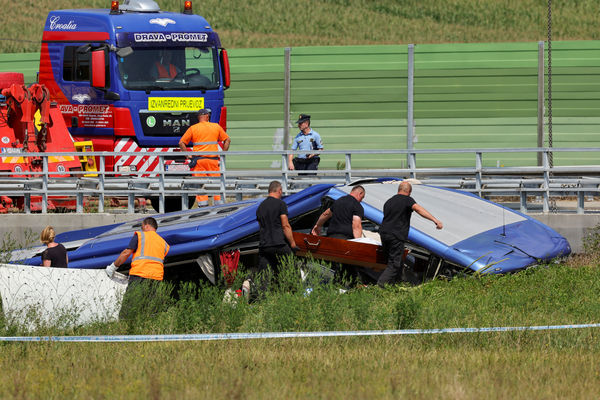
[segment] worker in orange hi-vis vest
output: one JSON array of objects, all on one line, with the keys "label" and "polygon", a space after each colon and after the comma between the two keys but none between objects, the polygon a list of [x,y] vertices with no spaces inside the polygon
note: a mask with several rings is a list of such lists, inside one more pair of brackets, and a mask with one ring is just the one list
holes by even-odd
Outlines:
[{"label": "worker in orange hi-vis vest", "polygon": [[156,80],[173,80],[181,71],[176,65],[172,63],[172,59],[171,50],[164,49],[160,51],[159,58],[154,62],[154,67],[151,71],[152,77]]},{"label": "worker in orange hi-vis vest", "polygon": [[[158,227],[157,221],[151,217],[147,217],[142,221],[141,232],[135,232],[126,249],[124,249],[115,261],[105,268],[107,275],[112,278],[117,268],[126,262],[129,256],[133,254],[129,276],[129,283],[124,296],[120,314],[120,318],[128,318],[131,310],[140,304],[131,304],[137,301],[141,301],[152,300],[156,288],[155,284],[163,280],[164,276],[164,260],[168,252],[170,247],[167,243],[156,231]],[[149,290],[142,296],[131,295],[134,290]]]},{"label": "worker in orange hi-vis vest", "polygon": [[[187,145],[192,142],[193,151],[220,151],[220,142],[223,151],[227,151],[230,147],[231,139],[219,124],[210,122],[211,109],[205,108],[198,111],[198,118],[199,122],[189,127],[179,142],[179,146],[182,151],[187,151]],[[192,176],[203,176],[220,177],[219,173],[208,173],[208,171],[219,171],[219,155],[204,154],[196,156],[186,156],[191,159],[190,166],[191,170],[196,172]],[[204,206],[208,205],[208,195],[197,195],[196,199],[198,206]],[[215,195],[213,199],[215,204],[222,204],[221,196]]]},{"label": "worker in orange hi-vis vest", "polygon": [[133,254],[129,276],[129,282],[142,279],[149,279],[162,281],[164,277],[164,260],[170,248],[164,239],[156,232],[158,225],[155,219],[151,217],[147,217],[142,221],[141,232],[135,232],[126,249],[124,249],[115,261],[106,268],[107,275],[111,277],[119,266],[125,263],[131,254]]}]

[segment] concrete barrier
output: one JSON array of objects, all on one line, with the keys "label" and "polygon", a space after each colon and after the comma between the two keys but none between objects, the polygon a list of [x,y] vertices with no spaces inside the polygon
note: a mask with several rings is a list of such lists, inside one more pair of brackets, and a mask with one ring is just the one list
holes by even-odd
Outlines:
[{"label": "concrete barrier", "polygon": [[29,243],[40,244],[39,239],[40,232],[48,225],[52,226],[57,234],[69,231],[118,223],[136,219],[143,219],[147,214],[101,214],[97,213],[83,214],[66,214],[12,214],[0,215],[0,243],[11,234],[12,239],[16,240],[16,243],[25,245]]},{"label": "concrete barrier", "polygon": [[[93,214],[16,214],[0,215],[0,244],[9,232],[18,243],[25,243],[28,239],[39,243],[39,234],[46,225],[52,225],[57,233],[123,222],[135,219],[143,219],[147,214]],[[600,224],[600,214],[529,214],[534,218],[553,228],[568,240],[574,253],[580,253],[583,249],[583,239],[589,231]]]},{"label": "concrete barrier", "polygon": [[566,238],[570,243],[573,253],[581,253],[583,250],[583,239],[592,230],[600,224],[600,214],[529,214],[530,216],[551,227]]}]

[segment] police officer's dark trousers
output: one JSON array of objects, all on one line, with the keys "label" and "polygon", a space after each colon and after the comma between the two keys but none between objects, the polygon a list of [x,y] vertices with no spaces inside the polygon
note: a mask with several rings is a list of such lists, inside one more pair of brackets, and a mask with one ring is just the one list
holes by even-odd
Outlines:
[{"label": "police officer's dark trousers", "polygon": [[303,158],[299,158],[297,157],[292,160],[295,170],[317,170],[320,161],[320,157]]}]

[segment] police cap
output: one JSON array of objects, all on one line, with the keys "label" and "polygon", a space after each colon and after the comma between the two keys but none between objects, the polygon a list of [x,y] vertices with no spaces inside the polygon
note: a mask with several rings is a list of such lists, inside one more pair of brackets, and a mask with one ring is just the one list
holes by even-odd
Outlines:
[{"label": "police cap", "polygon": [[306,121],[310,121],[311,116],[307,114],[300,114],[300,115],[297,121],[296,120],[296,124],[299,124]]}]

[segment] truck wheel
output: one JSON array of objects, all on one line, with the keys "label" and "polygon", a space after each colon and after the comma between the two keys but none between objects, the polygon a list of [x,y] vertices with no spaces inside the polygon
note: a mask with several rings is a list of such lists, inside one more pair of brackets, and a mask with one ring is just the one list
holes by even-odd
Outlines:
[{"label": "truck wheel", "polygon": [[[169,197],[165,197],[165,212],[173,212],[182,210],[181,204],[182,200],[181,197],[167,196]],[[159,199],[156,195],[150,198],[153,209],[157,212],[159,212]],[[195,196],[192,195],[188,197],[188,208],[192,207],[195,201]]]},{"label": "truck wheel", "polygon": [[0,89],[8,88],[9,87],[13,84],[23,85],[24,83],[24,74],[22,73],[10,72],[2,72],[4,73],[0,73]]}]

